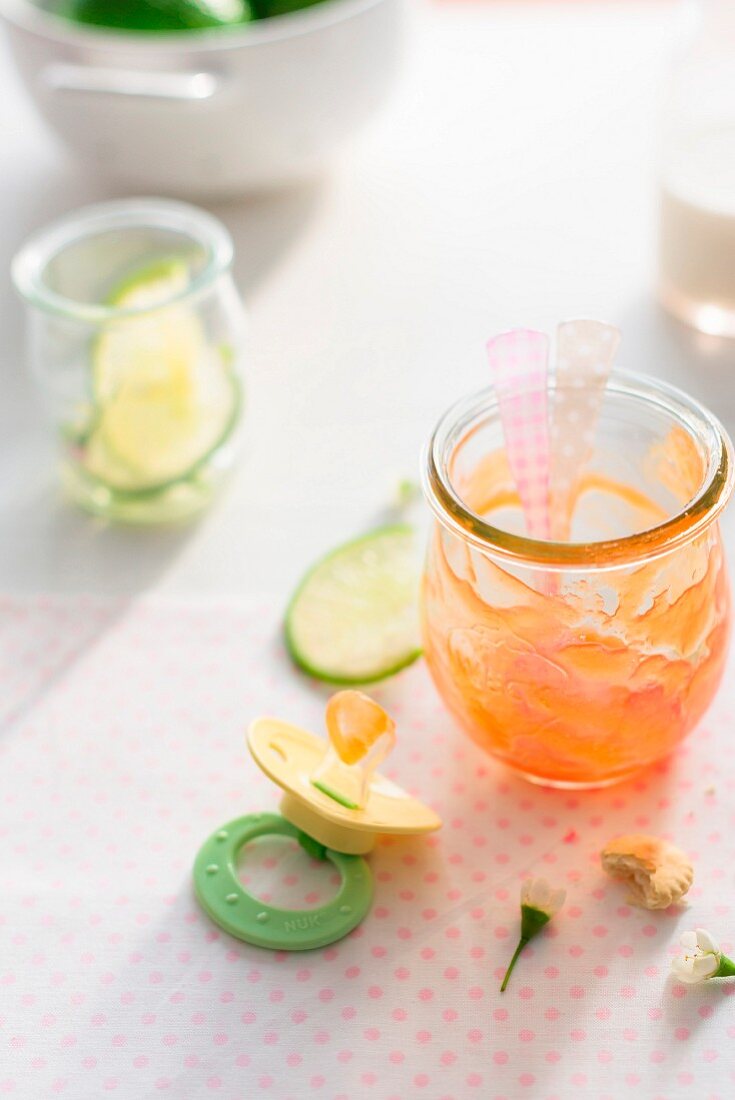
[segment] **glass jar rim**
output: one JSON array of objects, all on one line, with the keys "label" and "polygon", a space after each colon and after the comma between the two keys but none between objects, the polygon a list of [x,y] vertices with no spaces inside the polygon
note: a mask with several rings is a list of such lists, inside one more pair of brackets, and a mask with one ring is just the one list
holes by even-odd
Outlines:
[{"label": "glass jar rim", "polygon": [[[644,561],[660,556],[691,540],[715,520],[727,504],[735,481],[732,444],[723,426],[704,406],[676,387],[652,377],[615,370],[608,379],[607,392],[659,408],[673,417],[706,449],[707,467],[702,483],[694,496],[674,514],[653,527],[614,539],[584,542],[561,542],[532,538],[495,527],[465,506],[449,477],[448,462],[470,429],[494,413],[500,415],[495,387],[488,387],[458,401],[440,419],[427,445],[422,465],[424,492],[438,521],[465,540],[495,556],[536,568],[566,570],[576,567],[601,570]],[[553,379],[548,387],[554,391]]]},{"label": "glass jar rim", "polygon": [[122,308],[118,306],[83,302],[59,294],[46,284],[42,274],[55,255],[75,242],[110,230],[151,228],[169,230],[190,238],[203,248],[206,258],[205,265],[190,283],[156,304],[156,308],[196,296],[231,266],[234,252],[232,239],[226,228],[216,217],[188,203],[155,199],[129,199],[89,205],[63,216],[33,234],[20,249],[12,261],[11,274],[15,288],[26,303],[45,312],[92,324],[102,324],[111,320],[149,312],[150,306]]}]

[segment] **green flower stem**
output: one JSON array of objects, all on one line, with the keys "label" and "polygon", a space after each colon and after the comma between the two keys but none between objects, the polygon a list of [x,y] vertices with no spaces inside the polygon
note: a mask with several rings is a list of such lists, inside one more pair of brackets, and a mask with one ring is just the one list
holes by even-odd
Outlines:
[{"label": "green flower stem", "polygon": [[529,942],[528,938],[521,936],[517,946],[505,974],[502,984],[500,988],[500,992],[505,991],[512,972],[519,956],[524,948]]},{"label": "green flower stem", "polygon": [[726,977],[735,976],[735,962],[723,954],[720,960],[719,966],[713,977]]}]

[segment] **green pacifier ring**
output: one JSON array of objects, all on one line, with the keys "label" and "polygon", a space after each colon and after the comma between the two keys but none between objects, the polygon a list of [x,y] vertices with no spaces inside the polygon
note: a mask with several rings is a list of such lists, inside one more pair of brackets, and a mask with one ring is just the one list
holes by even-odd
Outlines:
[{"label": "green pacifier ring", "polygon": [[[278,814],[263,813],[244,816],[222,826],[202,845],[195,860],[193,872],[195,891],[201,905],[215,923],[237,938],[254,945],[278,950],[299,951],[322,947],[341,939],[360,923],[369,910],[372,898],[372,877],[366,861],[361,856],[349,855],[324,848]],[[239,881],[236,861],[240,849],[251,840],[264,835],[279,835],[294,838],[310,853],[329,859],[341,874],[341,883],[337,895],[324,907],[306,910],[290,910],[270,906],[249,894]]]}]

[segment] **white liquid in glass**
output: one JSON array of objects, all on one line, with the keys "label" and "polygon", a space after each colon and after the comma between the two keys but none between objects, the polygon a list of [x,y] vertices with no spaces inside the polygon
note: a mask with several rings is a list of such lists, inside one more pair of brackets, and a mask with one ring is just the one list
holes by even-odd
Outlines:
[{"label": "white liquid in glass", "polygon": [[704,332],[735,337],[735,124],[709,130],[681,141],[669,157],[662,184],[660,220],[660,296],[665,307],[680,319]]}]

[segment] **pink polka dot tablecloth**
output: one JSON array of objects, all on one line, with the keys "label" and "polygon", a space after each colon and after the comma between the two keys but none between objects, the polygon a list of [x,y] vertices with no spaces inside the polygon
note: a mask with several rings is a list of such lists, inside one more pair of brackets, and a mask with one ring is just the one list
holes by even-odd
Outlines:
[{"label": "pink polka dot tablecloth", "polygon": [[[398,722],[399,743],[386,771],[438,810],[446,823],[440,833],[419,840],[383,841],[370,857],[377,888],[371,915],[344,942],[307,954],[272,953],[232,940],[200,911],[191,893],[190,868],[198,846],[218,825],[244,812],[277,808],[278,792],[249,760],[243,735],[250,718],[268,712],[320,731],[326,692],[293,672],[280,648],[278,606],[260,602],[227,604],[71,599],[0,600],[0,945],[0,1094],[15,1100],[125,1098],[324,1100],[584,1098],[731,1098],[735,1093],[735,982],[716,981],[685,988],[668,974],[680,932],[703,925],[730,950],[735,939],[735,760],[731,748],[735,695],[733,664],[713,711],[675,759],[627,784],[602,792],[574,794],[536,789],[506,774],[467,740],[444,711],[421,664],[374,691]],[[695,861],[696,878],[688,906],[652,914],[627,906],[623,889],[602,877],[597,854],[604,841],[623,831],[650,831],[680,842]],[[243,855],[241,874],[255,894],[307,907],[321,902],[334,887],[332,874],[296,850],[269,842]],[[500,979],[517,937],[519,882],[530,872],[568,889],[564,909],[522,956],[506,994],[499,994]]]}]

